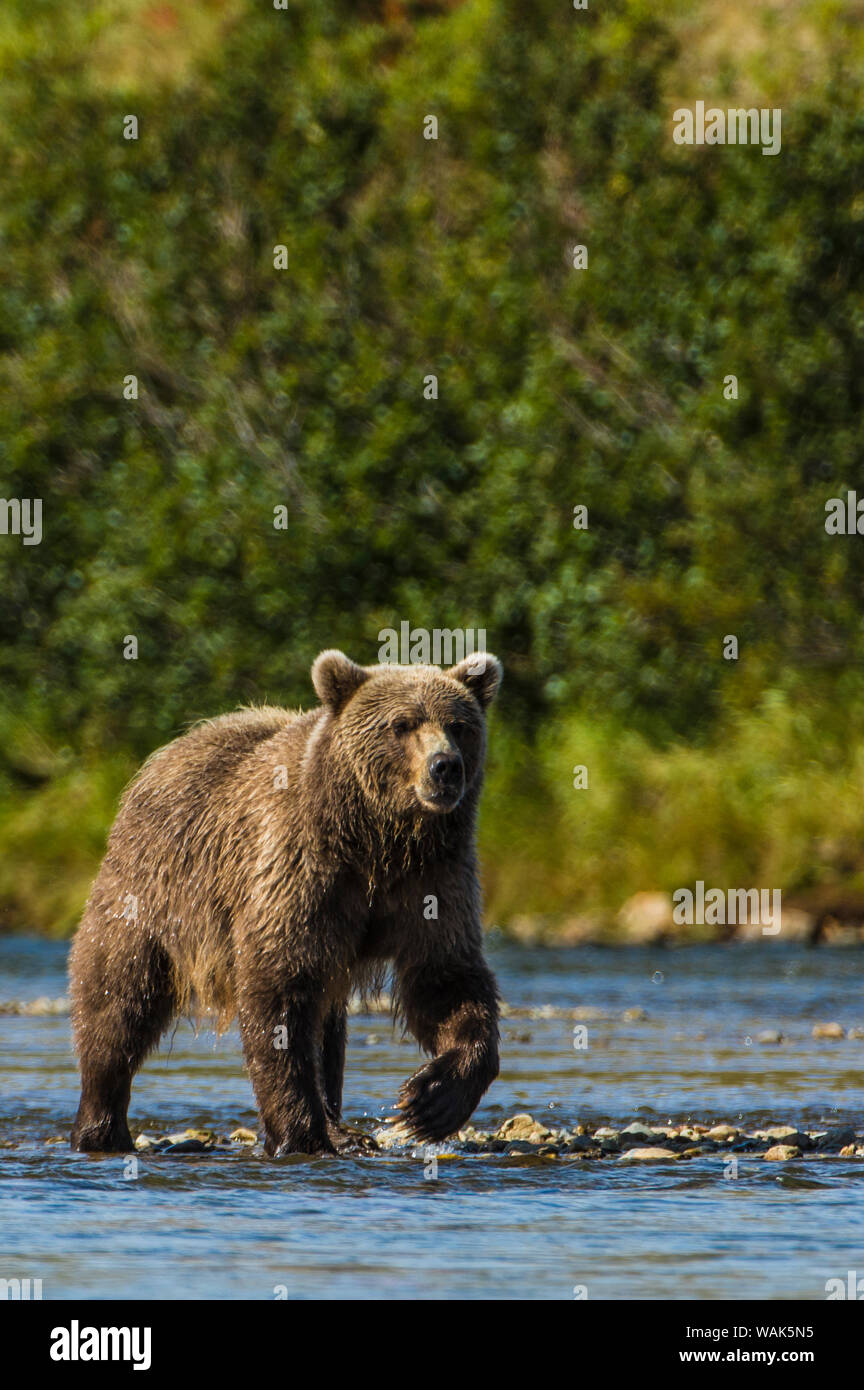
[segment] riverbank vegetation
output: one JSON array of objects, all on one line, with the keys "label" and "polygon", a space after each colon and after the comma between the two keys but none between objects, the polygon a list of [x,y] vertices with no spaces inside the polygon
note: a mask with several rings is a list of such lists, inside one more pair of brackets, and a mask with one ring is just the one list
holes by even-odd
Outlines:
[{"label": "riverbank vegetation", "polygon": [[[0,494],[44,500],[41,543],[0,534],[0,925],[61,935],[73,928],[123,786],[142,757],[196,719],[248,702],[308,703],[310,661],[326,645],[372,663],[384,628],[479,628],[505,664],[481,834],[491,919],[610,922],[630,895],[708,880],[797,891],[828,884],[864,890],[861,830],[864,539],[825,532],[826,503],[855,489],[862,455],[864,220],[863,34],[857,4],[605,4],[577,12],[559,1],[396,2],[147,4],[129,0],[62,8],[43,0],[9,0],[0,23]],[[672,113],[695,102],[782,110],[782,150],[674,144]]]}]

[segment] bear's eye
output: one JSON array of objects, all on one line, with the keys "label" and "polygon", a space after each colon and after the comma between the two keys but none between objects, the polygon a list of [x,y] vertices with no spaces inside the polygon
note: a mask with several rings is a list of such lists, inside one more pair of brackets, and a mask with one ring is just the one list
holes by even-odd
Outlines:
[{"label": "bear's eye", "polygon": [[403,735],[409,732],[412,727],[410,721],[406,719],[402,719],[393,722],[391,726],[393,733],[397,735]]}]

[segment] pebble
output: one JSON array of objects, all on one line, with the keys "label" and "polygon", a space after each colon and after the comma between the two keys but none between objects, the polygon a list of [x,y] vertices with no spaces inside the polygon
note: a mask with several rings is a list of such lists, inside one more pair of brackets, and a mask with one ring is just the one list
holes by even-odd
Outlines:
[{"label": "pebble", "polygon": [[392,997],[385,992],[365,999],[357,995],[352,996],[348,1004],[348,1016],[355,1016],[359,1014],[388,1014],[392,1012]]},{"label": "pebble", "polygon": [[830,1152],[838,1152],[843,1148],[856,1142],[855,1131],[849,1126],[832,1129],[811,1137],[819,1150]]},{"label": "pebble", "polygon": [[814,1025],[812,1031],[812,1035],[814,1039],[829,1039],[834,1040],[845,1038],[845,1031],[842,1025],[837,1021]]},{"label": "pebble", "polygon": [[138,1135],[134,1142],[136,1150],[140,1152],[147,1152],[156,1150],[164,1146],[166,1141],[155,1136],[144,1133]]},{"label": "pebble", "polygon": [[137,1152],[166,1153],[170,1154],[211,1152],[222,1147],[217,1135],[211,1131],[190,1129],[185,1131],[163,1136],[156,1136],[145,1133],[138,1135],[134,1142]]},{"label": "pebble", "polygon": [[[709,1126],[695,1121],[676,1127],[633,1121],[619,1129],[604,1124],[593,1131],[583,1122],[572,1128],[551,1129],[526,1111],[506,1118],[493,1132],[468,1125],[443,1147],[420,1144],[400,1120],[385,1122],[373,1135],[381,1151],[404,1149],[415,1159],[434,1149],[438,1156],[484,1156],[501,1155],[563,1161],[610,1160],[629,1163],[675,1161],[731,1152],[744,1153],[770,1161],[786,1161],[803,1156],[813,1162],[837,1155],[847,1159],[864,1159],[864,1135],[857,1135],[852,1126],[836,1126],[827,1130],[804,1132],[784,1123],[750,1131],[722,1121]],[[228,1144],[256,1145],[259,1135],[252,1128],[238,1127],[225,1140],[211,1130],[189,1129],[163,1136],[142,1132],[134,1142],[138,1152],[172,1154],[227,1152]]]},{"label": "pebble", "polygon": [[68,997],[64,996],[53,998],[46,996],[41,996],[35,999],[27,1001],[15,1000],[0,1002],[0,1014],[7,1015],[30,1016],[58,1016],[67,1015],[70,1011],[70,1002]]},{"label": "pebble", "polygon": [[770,1140],[775,1143],[790,1145],[802,1149],[808,1149],[814,1146],[814,1142],[809,1135],[788,1126],[779,1126],[768,1129],[754,1131],[757,1138]]},{"label": "pebble", "polygon": [[554,1020],[563,1020],[579,1022],[595,1022],[617,1020],[628,1022],[646,1021],[648,1017],[646,1010],[640,1006],[629,1008],[619,1013],[614,1013],[596,1006],[580,1006],[571,1008],[551,1005],[529,1006],[514,1006],[503,1003],[499,1006],[502,1019],[524,1018],[537,1021]]},{"label": "pebble", "polygon": [[190,1129],[182,1132],[168,1135],[161,1149],[162,1153],[171,1154],[210,1152],[219,1145],[218,1135],[210,1131]]},{"label": "pebble", "polygon": [[664,1147],[653,1146],[632,1148],[626,1151],[617,1161],[621,1163],[678,1160],[679,1156],[678,1152]]},{"label": "pebble", "polygon": [[515,1140],[524,1141],[534,1144],[546,1142],[552,1138],[552,1131],[543,1126],[529,1114],[519,1114],[505,1121],[499,1128],[495,1137],[510,1142]]},{"label": "pebble", "polygon": [[574,1135],[563,1143],[563,1152],[570,1153],[578,1152],[583,1153],[591,1150],[597,1147],[594,1142],[589,1136],[579,1135]]}]

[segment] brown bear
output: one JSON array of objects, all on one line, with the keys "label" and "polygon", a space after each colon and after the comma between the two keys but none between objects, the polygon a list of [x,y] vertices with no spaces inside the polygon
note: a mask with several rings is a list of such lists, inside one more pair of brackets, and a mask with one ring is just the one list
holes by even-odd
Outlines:
[{"label": "brown bear", "polygon": [[443,1140],[466,1122],[498,1072],[498,993],[483,955],[474,827],[485,754],[485,713],[500,684],[501,666],[490,653],[475,654],[446,671],[432,666],[359,666],[337,650],[321,652],[311,670],[320,706],[304,714],[268,707],[243,710],[203,722],[152,755],[125,793],[70,958],[73,1023],[83,1085],[71,1146],[84,1151],[127,1151],[134,1148],[126,1117],[133,1075],[177,1014],[209,1014],[221,1029],[237,1016],[268,1154],[337,1152],[355,1146],[359,1137],[340,1123],[348,996],[392,970],[397,1013],[431,1058],[402,1086],[399,1108],[407,1131],[421,1141]]}]

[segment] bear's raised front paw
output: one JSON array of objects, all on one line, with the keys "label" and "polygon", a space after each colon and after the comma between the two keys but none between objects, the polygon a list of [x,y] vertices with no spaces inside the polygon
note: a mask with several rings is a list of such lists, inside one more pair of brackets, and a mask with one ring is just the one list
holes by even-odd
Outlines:
[{"label": "bear's raised front paw", "polygon": [[402,1085],[397,1109],[402,1112],[405,1124],[416,1139],[429,1142],[444,1140],[464,1125],[481,1099],[483,1088],[458,1071],[459,1053],[450,1050],[426,1064]]}]

